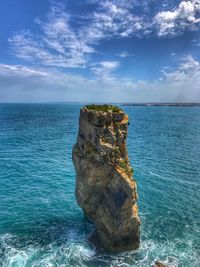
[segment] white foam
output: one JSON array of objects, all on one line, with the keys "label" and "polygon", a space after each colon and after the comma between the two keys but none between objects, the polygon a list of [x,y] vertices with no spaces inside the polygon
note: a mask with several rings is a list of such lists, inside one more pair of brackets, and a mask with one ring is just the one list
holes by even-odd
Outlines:
[{"label": "white foam", "polygon": [[170,267],[177,267],[186,262],[188,263],[192,262],[192,267],[197,267],[199,263],[200,258],[197,251],[193,249],[190,237],[187,241],[184,237],[185,242],[181,239],[168,240],[164,241],[157,241],[149,239],[145,235],[145,240],[141,242],[140,248],[138,250],[130,252],[117,254],[96,254],[95,248],[88,243],[83,235],[76,231],[72,230],[67,232],[64,236],[61,244],[54,243],[44,246],[38,246],[37,244],[21,248],[14,247],[20,242],[17,237],[9,234],[0,237],[0,243],[4,248],[4,258],[3,267],[24,267],[28,266],[35,267],[52,267],[57,266],[61,267],[72,266],[77,266],[86,267],[88,263],[92,264],[94,261],[94,266],[108,266],[113,267],[117,266],[122,267],[142,267],[151,266],[157,260],[162,262]]}]

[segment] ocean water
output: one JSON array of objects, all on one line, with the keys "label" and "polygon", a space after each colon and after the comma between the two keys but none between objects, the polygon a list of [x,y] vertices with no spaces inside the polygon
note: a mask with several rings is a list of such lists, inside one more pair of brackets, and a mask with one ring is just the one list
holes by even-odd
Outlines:
[{"label": "ocean water", "polygon": [[95,250],[95,247],[86,240],[93,230],[93,226],[86,222],[81,209],[77,206],[74,194],[75,184],[75,173],[71,157],[72,147],[75,142],[78,128],[79,105],[59,104],[0,104],[0,266],[7,267],[33,267],[76,266],[100,267],[129,266],[152,266],[155,260],[159,260],[171,266],[200,267],[200,107],[123,107],[129,116],[130,120],[128,139],[128,151],[138,185],[140,218],[142,223],[141,230],[141,247],[136,251],[115,254]]}]

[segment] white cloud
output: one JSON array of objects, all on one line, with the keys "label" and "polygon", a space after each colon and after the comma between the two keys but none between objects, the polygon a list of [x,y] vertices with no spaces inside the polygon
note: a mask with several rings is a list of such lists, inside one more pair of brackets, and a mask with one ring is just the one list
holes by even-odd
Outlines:
[{"label": "white cloud", "polygon": [[37,23],[40,28],[40,34],[33,35],[30,31],[23,31],[20,33],[9,39],[9,41],[12,46],[13,54],[20,58],[38,63],[49,66],[64,67],[84,67],[86,62],[86,56],[95,50],[87,44],[84,40],[80,38],[70,25],[69,19],[69,15],[63,11],[61,7],[52,7],[46,22],[42,22],[37,19]]},{"label": "white cloud", "polygon": [[65,101],[106,102],[194,102],[200,102],[200,62],[196,60],[190,55],[182,59],[178,68],[172,71],[165,69],[162,76],[156,80],[150,81],[117,78],[111,73],[118,67],[118,63],[104,61],[93,67],[99,68],[99,74],[97,68],[97,78],[91,80],[79,75],[74,75],[53,70],[46,70],[17,65],[8,65],[0,64],[0,96],[1,102],[32,102]]},{"label": "white cloud", "polygon": [[[133,83],[129,81],[117,79],[110,79],[106,76],[92,80],[91,79],[87,79],[80,75],[76,75],[53,70],[36,69],[18,65],[8,65],[0,64],[0,98],[1,102],[33,102],[64,101],[96,102],[97,101],[107,102],[120,101],[123,99],[124,91],[128,94],[132,89]],[[101,62],[100,65],[105,69],[112,70],[118,65],[110,62]]]},{"label": "white cloud", "polygon": [[[17,57],[35,64],[34,65],[63,68],[83,68],[90,67],[92,63],[91,55],[97,52],[98,45],[102,40],[116,38],[127,38],[133,36],[145,36],[151,33],[157,34],[161,37],[178,34],[188,28],[196,30],[200,22],[199,14],[200,10],[200,0],[182,1],[177,8],[171,11],[163,11],[158,13],[153,19],[144,15],[135,15],[135,8],[138,4],[137,1],[121,0],[109,0],[99,1],[93,0],[96,4],[96,9],[88,15],[78,15],[78,22],[67,13],[62,5],[54,5],[43,22],[39,17],[34,20],[40,30],[35,35],[28,30],[23,30],[9,39],[13,55]],[[92,67],[95,73],[105,73],[106,68],[100,65]],[[125,51],[123,51],[116,56],[125,58],[132,55]],[[147,1],[141,5],[147,6]],[[74,28],[74,23],[77,24]]]},{"label": "white cloud", "polygon": [[140,31],[144,31],[148,26],[144,18],[145,17],[135,15],[133,11],[134,4],[129,1],[102,1],[100,6],[98,10],[94,14],[94,19],[93,28],[103,33],[105,37],[113,36],[120,37],[127,37],[137,33],[138,35]]},{"label": "white cloud", "polygon": [[115,61],[104,61],[100,62],[100,65],[104,68],[109,70],[113,70],[117,68],[119,66],[119,62]]},{"label": "white cloud", "polygon": [[[138,37],[147,36],[154,34],[160,37],[164,37],[169,35],[174,36],[183,33],[186,29],[193,30],[198,30],[200,22],[200,0],[184,0],[175,9],[159,12],[155,16],[151,17],[150,2],[152,1],[143,1],[141,4],[137,1],[109,0],[99,2],[99,8],[94,12],[93,19],[89,32],[91,32],[91,36],[97,35],[100,39],[113,37],[124,38],[134,36]],[[164,1],[163,8],[169,8],[173,6],[169,1]],[[136,7],[143,7],[143,11],[140,15],[136,15]]]},{"label": "white cloud", "polygon": [[25,66],[17,65],[13,65],[1,64],[0,62],[0,68],[2,77],[4,75],[19,75],[23,77],[32,76],[38,76],[42,77],[43,76],[47,76],[47,72],[43,70],[30,68]]},{"label": "white cloud", "polygon": [[131,55],[126,51],[122,51],[122,52],[117,55],[122,58],[125,58]]},{"label": "white cloud", "polygon": [[[196,60],[190,55],[186,56],[187,57],[182,58],[182,61],[179,66],[177,70],[169,72],[163,72],[165,77],[167,81],[173,82],[177,82],[182,83],[183,87],[185,87],[185,84],[191,84],[188,86],[188,90],[191,90],[191,87],[194,87],[198,85],[199,87],[200,88],[200,62]],[[200,94],[200,89],[199,90],[199,96]]]},{"label": "white cloud", "polygon": [[121,64],[117,61],[101,61],[101,62],[93,64],[92,68],[91,69],[98,77],[98,78],[106,80],[114,79],[113,78],[112,72],[117,69],[120,65]]},{"label": "white cloud", "polygon": [[200,63],[196,60],[190,55],[187,56],[182,59],[184,61],[180,64],[179,69],[183,71],[200,71]]},{"label": "white cloud", "polygon": [[177,8],[172,11],[163,11],[158,13],[154,18],[154,25],[157,27],[158,31],[158,36],[162,36],[161,37],[169,35],[173,36],[181,33],[186,30],[185,29],[189,28],[191,30],[195,30],[199,26],[200,20],[200,1],[198,0],[193,0],[189,1],[182,1]]},{"label": "white cloud", "polygon": [[128,1],[111,0],[109,1],[106,0],[99,3],[95,11],[87,16],[83,17],[80,16],[79,27],[76,28],[72,27],[72,19],[62,6],[53,6],[50,11],[45,21],[42,21],[38,18],[34,19],[39,29],[39,34],[33,34],[28,30],[23,30],[9,39],[13,54],[19,58],[31,61],[37,64],[42,64],[48,66],[53,66],[66,68],[71,67],[86,67],[88,60],[88,56],[92,53],[96,52],[94,46],[99,43],[103,39],[117,37],[124,38],[143,31],[148,27],[143,17],[135,16],[132,9],[133,5]]}]

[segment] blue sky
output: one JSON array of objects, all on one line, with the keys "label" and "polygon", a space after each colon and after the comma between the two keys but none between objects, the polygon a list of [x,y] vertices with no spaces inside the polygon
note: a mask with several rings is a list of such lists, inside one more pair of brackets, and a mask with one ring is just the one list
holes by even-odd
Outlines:
[{"label": "blue sky", "polygon": [[51,101],[102,102],[200,102],[200,0],[177,1],[169,0],[146,0],[142,1],[130,0],[67,0],[63,1],[43,0],[28,1],[24,0],[1,0],[0,5],[1,14],[0,19],[0,102],[47,102]]}]

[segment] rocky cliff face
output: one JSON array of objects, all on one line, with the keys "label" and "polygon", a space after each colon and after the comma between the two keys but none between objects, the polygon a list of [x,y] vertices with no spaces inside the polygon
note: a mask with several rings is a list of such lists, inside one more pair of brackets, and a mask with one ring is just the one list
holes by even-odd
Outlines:
[{"label": "rocky cliff face", "polygon": [[111,251],[120,251],[138,248],[140,233],[139,227],[140,223],[138,215],[136,183],[132,177],[133,171],[129,162],[126,146],[126,141],[128,126],[128,116],[121,110],[116,107],[110,106],[96,106],[92,105],[81,108],[79,123],[79,131],[76,144],[73,149],[73,160],[77,174],[76,183],[76,196],[78,204],[83,210],[86,216],[90,218],[95,225],[99,239],[104,248]]}]

